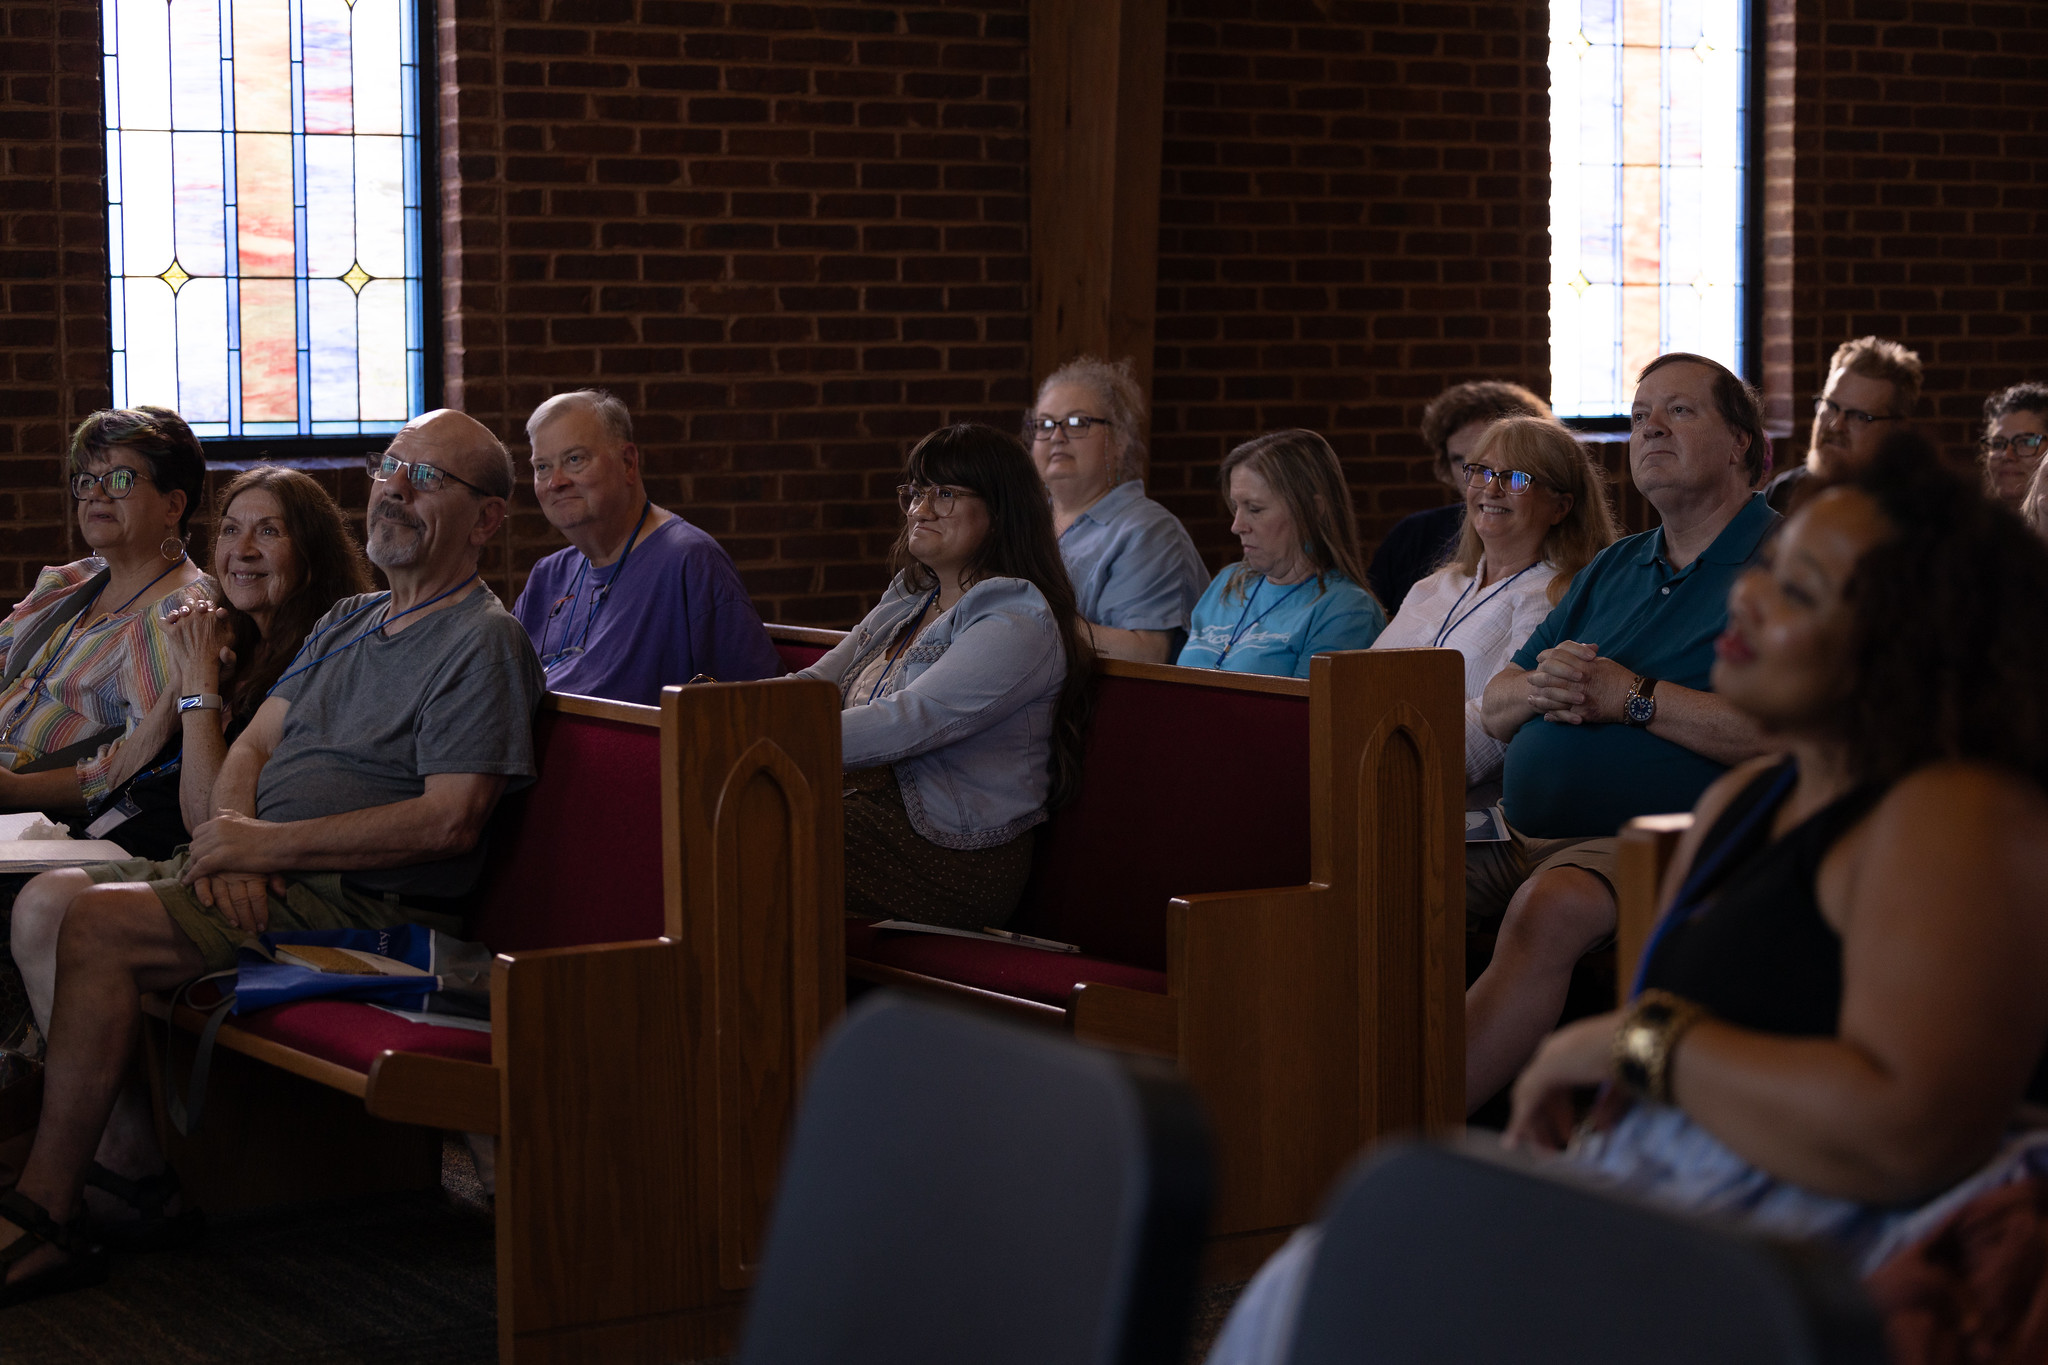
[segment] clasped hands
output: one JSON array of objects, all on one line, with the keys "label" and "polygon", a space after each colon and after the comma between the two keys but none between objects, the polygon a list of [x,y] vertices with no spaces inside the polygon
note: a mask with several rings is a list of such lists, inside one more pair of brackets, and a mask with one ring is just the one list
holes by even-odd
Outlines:
[{"label": "clasped hands", "polygon": [[165,632],[174,665],[182,682],[182,688],[187,694],[216,691],[221,668],[232,668],[236,656],[231,646],[232,634],[225,611],[211,601],[201,600],[180,605],[165,614]]},{"label": "clasped hands", "polygon": [[232,812],[225,812],[194,830],[188,866],[182,879],[204,905],[216,909],[236,928],[253,933],[264,932],[268,921],[268,894],[284,895],[286,884],[271,837],[278,825]]},{"label": "clasped hands", "polygon": [[1528,704],[1547,721],[1566,724],[1611,723],[1623,721],[1627,697],[1637,675],[1614,660],[1600,656],[1597,645],[1566,640],[1555,647],[1538,653],[1536,665],[1524,675],[1528,688]]}]

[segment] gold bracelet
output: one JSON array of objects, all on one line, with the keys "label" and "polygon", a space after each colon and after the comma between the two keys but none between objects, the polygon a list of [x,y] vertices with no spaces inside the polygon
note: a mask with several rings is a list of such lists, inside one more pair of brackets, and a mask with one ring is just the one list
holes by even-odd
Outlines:
[{"label": "gold bracelet", "polygon": [[1671,1059],[1677,1043],[1687,1030],[1710,1015],[1703,1007],[1663,990],[1649,990],[1633,1001],[1615,1031],[1612,1056],[1614,1073],[1619,1083],[1636,1095],[1663,1104],[1672,1104]]}]

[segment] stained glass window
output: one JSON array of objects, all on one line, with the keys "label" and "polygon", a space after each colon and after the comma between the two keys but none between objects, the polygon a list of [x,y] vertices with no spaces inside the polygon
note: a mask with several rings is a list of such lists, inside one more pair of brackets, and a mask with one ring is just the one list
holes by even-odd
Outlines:
[{"label": "stained glass window", "polygon": [[174,406],[201,436],[309,436],[389,431],[424,409],[418,31],[413,0],[102,0],[114,402]]},{"label": "stained glass window", "polygon": [[1666,350],[1705,354],[1743,373],[1746,207],[1747,0],[1552,0],[1550,46],[1552,141],[1552,402],[1560,417],[1598,417],[1626,413],[1640,366]]}]

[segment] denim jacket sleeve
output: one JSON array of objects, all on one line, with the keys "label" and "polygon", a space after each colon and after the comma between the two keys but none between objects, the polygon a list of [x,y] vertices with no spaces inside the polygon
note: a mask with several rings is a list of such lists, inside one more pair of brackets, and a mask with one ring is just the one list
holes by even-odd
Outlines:
[{"label": "denim jacket sleeve", "polygon": [[843,686],[847,674],[855,668],[878,627],[885,629],[887,621],[902,614],[901,603],[910,595],[899,576],[889,587],[874,609],[816,662],[792,675],[799,678],[819,679]]},{"label": "denim jacket sleeve", "polygon": [[[848,770],[888,764],[936,750],[986,730],[1046,693],[1064,669],[1064,655],[1053,618],[1036,588],[1018,579],[994,579],[976,585],[955,604],[952,630],[939,655],[898,689],[843,714],[843,763]],[[936,647],[921,641],[909,651],[909,659]],[[823,673],[827,659],[816,666]]]}]

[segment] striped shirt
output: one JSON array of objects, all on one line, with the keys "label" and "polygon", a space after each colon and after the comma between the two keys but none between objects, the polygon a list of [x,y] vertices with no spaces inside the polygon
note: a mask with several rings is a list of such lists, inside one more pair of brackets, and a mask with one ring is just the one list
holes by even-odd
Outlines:
[{"label": "striped shirt", "polygon": [[[72,630],[67,641],[62,625],[42,644],[13,683],[0,694],[0,763],[13,770],[116,725],[130,732],[175,679],[163,625],[153,599]],[[68,565],[43,568],[33,589],[0,624],[0,657],[11,667],[16,641],[23,641],[80,586],[105,566],[94,556]],[[119,741],[76,764],[80,785],[88,803],[97,803],[132,772],[134,764],[119,764]],[[39,689],[32,685],[47,663],[48,670]]]}]

